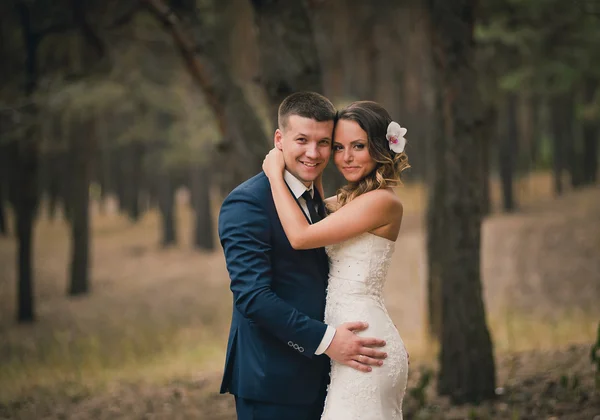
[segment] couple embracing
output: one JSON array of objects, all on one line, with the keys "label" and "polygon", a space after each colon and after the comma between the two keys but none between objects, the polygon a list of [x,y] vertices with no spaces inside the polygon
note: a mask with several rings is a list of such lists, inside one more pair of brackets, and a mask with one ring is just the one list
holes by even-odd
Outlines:
[{"label": "couple embracing", "polygon": [[[378,103],[365,101],[355,102],[338,112],[327,98],[312,92],[298,92],[287,97],[279,107],[278,126],[274,136],[275,147],[265,158],[262,172],[237,187],[223,202],[219,218],[219,233],[231,281],[234,305],[221,392],[234,394],[238,420],[383,420],[402,419],[402,403],[408,374],[408,354],[383,301],[383,287],[402,220],[402,204],[391,188],[399,183],[401,171],[409,166],[404,150],[406,129],[400,127]],[[321,175],[331,157],[348,183],[335,196],[324,199]]]}]

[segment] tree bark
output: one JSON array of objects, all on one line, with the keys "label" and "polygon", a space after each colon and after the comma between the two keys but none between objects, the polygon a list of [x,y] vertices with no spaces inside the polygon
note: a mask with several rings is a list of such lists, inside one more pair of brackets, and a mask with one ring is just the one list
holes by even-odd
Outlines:
[{"label": "tree bark", "polygon": [[57,207],[60,200],[61,181],[61,175],[60,162],[65,160],[62,153],[58,152],[54,152],[47,156],[49,173],[48,176],[47,192],[48,200],[48,216],[49,220],[55,220]]},{"label": "tree bark", "polygon": [[438,260],[430,263],[430,268],[437,265],[441,286],[441,344],[438,392],[442,395],[448,395],[454,403],[476,402],[493,397],[495,388],[495,370],[491,339],[487,326],[482,294],[480,270],[481,225],[482,213],[481,204],[482,174],[478,133],[485,122],[477,85],[477,75],[473,68],[474,58],[473,30],[475,22],[475,0],[429,0],[429,7],[433,56],[441,113],[443,135],[438,135],[434,140],[434,153],[443,153],[444,166],[435,170],[435,184],[439,183],[443,193],[441,199],[431,196],[430,205],[437,204],[437,208],[431,209],[437,228],[444,236],[442,243],[435,244]]},{"label": "tree bark", "polygon": [[18,275],[17,316],[18,322],[31,322],[35,320],[35,309],[32,248],[33,242],[33,228],[38,198],[37,183],[37,173],[39,166],[38,160],[39,154],[37,141],[34,137],[34,130],[28,129],[25,138],[10,143],[8,147],[11,161],[9,172],[11,178],[9,195],[14,209],[18,247],[17,260]]},{"label": "tree bark", "polygon": [[550,102],[550,111],[553,140],[552,147],[553,155],[553,168],[554,188],[556,195],[561,195],[563,191],[563,173],[567,166],[569,159],[568,147],[567,143],[570,141],[566,119],[564,112],[565,108],[564,101],[569,102],[569,98],[564,94],[554,96]]},{"label": "tree bark", "polygon": [[228,159],[234,159],[238,163],[235,171],[226,171],[222,186],[227,190],[260,171],[264,157],[271,144],[256,111],[250,105],[244,96],[243,90],[233,78],[225,57],[227,53],[218,41],[225,24],[223,16],[219,14],[228,3],[224,0],[210,0],[202,3],[202,8],[195,7],[195,2],[179,1],[173,5],[180,18],[161,0],[144,0],[150,11],[166,26],[180,50],[191,74],[200,87],[208,104],[215,115],[222,137],[222,142],[218,146],[218,150],[228,155]]},{"label": "tree bark", "polygon": [[200,249],[210,251],[214,250],[214,224],[211,210],[210,189],[210,172],[208,168],[205,164],[194,164],[190,171],[190,180],[192,204],[195,212],[194,246]]},{"label": "tree bark", "polygon": [[157,178],[157,184],[158,204],[162,221],[162,237],[161,244],[164,248],[177,243],[175,216],[175,201],[173,184],[171,176],[167,170],[164,169],[159,171]]},{"label": "tree bark", "polygon": [[88,130],[83,130],[79,122],[75,134],[71,136],[70,143],[74,158],[71,163],[72,167],[71,200],[70,206],[71,210],[71,257],[69,295],[74,296],[86,294],[90,291],[89,276],[90,220],[89,211],[89,188],[93,173],[93,164],[96,147],[96,134],[93,128],[95,122],[89,121],[85,125]]},{"label": "tree bark", "polygon": [[142,172],[142,156],[144,151],[144,147],[140,141],[133,141],[125,146],[126,153],[123,160],[121,161],[124,178],[120,181],[124,183],[124,189],[125,209],[128,216],[131,221],[136,222],[139,220],[141,214],[140,207],[140,196]]},{"label": "tree bark", "polygon": [[6,215],[5,208],[8,198],[7,193],[8,177],[7,179],[8,166],[7,155],[8,149],[5,145],[0,145],[0,235],[5,236],[9,233],[8,232],[6,221]]},{"label": "tree bark", "polygon": [[277,127],[277,112],[279,105],[289,94],[299,91],[314,91],[322,93],[322,74],[311,21],[305,3],[301,1],[269,0],[252,0],[258,31],[258,40],[260,53],[261,77],[270,104],[270,115],[275,127]]},{"label": "tree bark", "polygon": [[446,198],[446,186],[442,174],[446,172],[445,148],[447,144],[443,141],[444,135],[442,128],[443,121],[441,95],[437,94],[433,112],[434,122],[431,137],[427,150],[430,164],[426,173],[427,177],[428,191],[427,218],[427,245],[428,267],[427,299],[428,331],[430,338],[434,339],[441,343],[442,315],[442,269],[443,245],[445,239],[443,221],[443,208]]},{"label": "tree bark", "polygon": [[[35,307],[33,287],[32,247],[34,222],[38,200],[39,144],[34,128],[29,127],[23,137],[17,141],[13,141],[11,145],[14,168],[12,181],[10,186],[13,205],[16,219],[18,248],[17,260],[18,272],[18,309],[17,318],[18,322],[33,322],[35,317]],[[40,37],[34,33],[32,26],[30,7],[26,2],[19,1],[14,3],[19,17],[25,52],[25,98],[30,101],[37,85],[38,76],[37,53]],[[32,104],[22,111],[32,119],[37,113],[37,107]]]},{"label": "tree bark", "polygon": [[[598,147],[598,142],[600,135],[600,124],[597,117],[589,116],[584,119],[582,132],[583,141],[582,184],[586,185],[590,185],[595,183],[597,179],[599,152]],[[586,105],[590,106],[594,100],[594,96],[598,87],[598,79],[590,77],[585,81],[584,88],[584,100]]]},{"label": "tree bark", "polygon": [[568,92],[563,95],[563,100],[560,105],[561,109],[562,122],[563,126],[564,145],[567,162],[567,168],[570,175],[570,185],[574,188],[581,186],[583,182],[583,164],[582,148],[579,143],[580,138],[575,134],[575,106],[576,104],[574,92]]},{"label": "tree bark", "polygon": [[542,106],[540,94],[533,93],[529,99],[530,114],[532,118],[531,123],[531,136],[530,151],[531,165],[534,169],[538,166],[539,150],[541,142],[542,133],[541,132],[541,106]]},{"label": "tree bark", "polygon": [[[270,108],[270,114],[273,126],[277,128],[277,114],[280,103],[290,94],[299,91],[311,91],[323,93],[322,70],[314,35],[313,26],[306,4],[302,1],[292,2],[281,0],[252,0],[258,28],[261,72],[261,81],[265,87]],[[324,185],[327,195],[333,195],[345,182],[342,176],[331,164],[325,169],[324,178]]]},{"label": "tree bark", "polygon": [[513,186],[513,181],[515,169],[518,143],[517,114],[517,110],[518,98],[516,94],[508,94],[507,101],[507,130],[502,137],[499,145],[500,149],[498,154],[499,160],[499,169],[502,188],[503,206],[505,211],[510,212],[515,209],[515,202]]}]

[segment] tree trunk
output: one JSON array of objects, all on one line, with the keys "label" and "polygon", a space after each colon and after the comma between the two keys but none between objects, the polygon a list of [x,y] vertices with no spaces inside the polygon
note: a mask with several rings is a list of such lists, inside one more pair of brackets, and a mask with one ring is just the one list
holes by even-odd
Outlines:
[{"label": "tree trunk", "polygon": [[475,61],[473,31],[475,20],[475,2],[471,0],[430,0],[429,5],[433,57],[436,74],[436,83],[441,106],[442,134],[434,139],[434,153],[443,153],[444,166],[435,170],[435,181],[443,190],[442,199],[431,198],[430,205],[437,204],[437,209],[430,209],[444,240],[436,245],[438,260],[429,266],[437,264],[441,287],[441,344],[438,392],[442,395],[448,395],[454,403],[477,402],[495,396],[495,370],[491,339],[487,326],[481,288],[480,263],[482,205],[481,192],[483,171],[481,167],[479,138],[478,134],[485,119],[477,86],[477,76],[472,66]]},{"label": "tree trunk", "polygon": [[315,43],[319,53],[323,76],[323,93],[335,103],[345,97],[344,86],[344,80],[346,69],[344,68],[343,53],[344,49],[348,43],[347,37],[348,25],[348,20],[347,16],[348,12],[343,0],[332,0],[327,2],[321,2],[317,5],[313,2],[314,9],[311,10],[313,19],[313,27],[315,34]]},{"label": "tree trunk", "polygon": [[322,93],[322,74],[311,21],[305,3],[301,1],[269,0],[251,0],[254,9],[258,31],[258,39],[260,54],[261,78],[269,100],[271,118],[276,128],[278,106],[286,96],[294,92],[301,91],[314,91]]},{"label": "tree trunk", "polygon": [[98,180],[100,186],[99,209],[103,215],[106,211],[107,198],[114,188],[111,167],[111,147],[106,128],[107,120],[103,118],[97,122],[99,129],[98,135],[99,137],[97,143],[101,149],[100,152],[100,161],[97,166]]},{"label": "tree trunk", "polygon": [[[586,185],[590,185],[595,183],[597,179],[599,151],[598,148],[598,140],[600,136],[600,125],[597,116],[590,116],[584,119],[582,132],[583,141],[582,184]],[[588,78],[585,83],[584,101],[587,106],[592,106],[598,86],[598,80],[594,78]]]},{"label": "tree trunk", "polygon": [[35,305],[33,287],[33,266],[32,261],[33,229],[35,210],[35,203],[22,203],[16,208],[17,214],[16,218],[18,243],[18,288],[18,311],[17,318],[19,322],[31,322],[35,320],[34,309]]},{"label": "tree trunk", "polygon": [[195,211],[195,221],[194,246],[200,249],[210,251],[214,250],[214,226],[211,209],[210,190],[210,173],[205,164],[194,164],[190,171],[191,198],[193,207]]},{"label": "tree trunk", "polygon": [[162,221],[162,235],[161,246],[166,247],[177,243],[176,235],[175,210],[174,190],[172,179],[170,173],[164,169],[159,172],[157,179],[157,184],[158,204]]},{"label": "tree trunk", "polygon": [[125,170],[124,168],[126,159],[125,158],[125,147],[121,146],[116,146],[111,151],[110,167],[111,173],[111,178],[114,184],[114,191],[118,201],[118,209],[120,213],[126,213],[126,203]]},{"label": "tree trunk", "polygon": [[516,94],[508,94],[507,103],[507,130],[501,138],[499,149],[499,169],[502,188],[503,206],[505,211],[510,212],[515,209],[515,203],[513,187],[513,180],[515,169],[518,142],[517,117],[517,110],[518,98]]},{"label": "tree trunk", "polygon": [[491,202],[490,181],[491,166],[490,159],[491,140],[493,137],[493,133],[496,132],[497,118],[495,107],[490,106],[487,110],[484,119],[478,138],[480,139],[480,151],[481,171],[481,215],[484,217],[490,214],[492,210]]},{"label": "tree trunk", "polygon": [[[32,250],[34,222],[38,198],[39,148],[39,143],[34,129],[29,127],[22,138],[11,143],[13,164],[12,174],[9,194],[12,202],[16,220],[18,249],[17,259],[18,273],[18,306],[17,321],[22,322],[33,322],[35,317],[33,283]],[[30,11],[30,5],[22,1],[14,3],[19,17],[25,52],[25,98],[30,101],[36,89],[38,77],[37,58],[37,53],[40,37],[35,35],[32,26]],[[37,106],[30,105],[22,112],[28,117],[33,118],[37,116]]]},{"label": "tree trunk", "polygon": [[[279,105],[289,94],[299,91],[311,91],[323,93],[322,71],[314,36],[313,26],[308,11],[304,2],[252,0],[258,26],[261,70],[261,79],[265,87],[269,103],[271,118],[277,128],[277,113]],[[324,177],[324,187],[328,195],[333,195],[339,187],[345,184],[343,177],[332,165],[328,165]]]},{"label": "tree trunk", "polygon": [[57,207],[60,200],[61,182],[62,181],[61,176],[60,162],[65,160],[62,152],[54,152],[47,157],[49,170],[48,178],[48,186],[47,190],[48,200],[48,216],[49,220],[55,220]]},{"label": "tree trunk", "polygon": [[7,178],[8,167],[7,156],[8,149],[6,146],[0,145],[0,235],[5,236],[8,234],[7,226],[6,221],[6,216],[5,207],[8,199],[7,192],[8,179]]},{"label": "tree trunk", "polygon": [[32,138],[35,130],[29,129],[26,134],[27,137],[20,139],[9,144],[10,167],[9,174],[11,178],[9,195],[14,209],[18,247],[17,260],[18,273],[17,318],[18,322],[32,322],[35,318],[35,304],[33,282],[33,260],[32,256],[33,240],[33,229],[38,197],[37,185],[39,165],[39,153],[37,140]]},{"label": "tree trunk", "polygon": [[124,179],[120,181],[124,183],[124,191],[125,207],[128,217],[134,222],[138,221],[141,213],[140,208],[140,195],[142,172],[142,162],[143,146],[139,141],[135,141],[125,146],[126,153],[121,162],[124,175]]},{"label": "tree trunk", "polygon": [[564,95],[555,95],[550,102],[550,113],[553,137],[553,167],[554,189],[556,194],[559,195],[563,193],[563,185],[562,181],[563,173],[567,166],[568,159],[567,155],[567,144],[570,140],[568,137],[568,131],[566,127],[563,101],[568,100]]},{"label": "tree trunk", "polygon": [[561,115],[563,119],[564,139],[564,144],[567,161],[567,166],[570,176],[570,183],[573,188],[580,187],[583,183],[583,164],[582,147],[580,147],[580,138],[576,135],[575,128],[575,96],[573,92],[568,92],[564,95],[564,99],[561,103]]},{"label": "tree trunk", "polygon": [[446,198],[446,187],[442,174],[446,172],[446,162],[445,157],[446,153],[442,127],[443,122],[441,96],[437,94],[433,112],[434,122],[430,140],[427,149],[428,160],[430,164],[426,172],[428,188],[427,223],[427,241],[428,275],[427,291],[428,305],[428,332],[430,337],[441,343],[442,303],[442,266],[443,246],[445,239],[443,227],[443,208]]},{"label": "tree trunk", "polygon": [[531,123],[531,136],[530,151],[531,165],[534,169],[538,166],[539,150],[542,136],[540,119],[541,109],[541,99],[539,94],[533,93],[529,99],[530,114],[532,118]]},{"label": "tree trunk", "polygon": [[215,115],[223,140],[218,146],[219,150],[237,162],[236,171],[225,172],[227,176],[223,183],[226,190],[260,171],[264,157],[272,143],[269,139],[255,110],[248,102],[241,87],[233,78],[225,56],[228,52],[222,48],[220,35],[228,29],[223,18],[216,12],[228,6],[229,2],[224,0],[203,2],[202,7],[197,7],[194,1],[180,1],[173,5],[175,11],[182,17],[181,21],[162,0],[143,0],[149,9],[165,26],[170,32],[176,44],[179,48],[191,74],[202,90],[205,99]]},{"label": "tree trunk", "polygon": [[72,167],[71,200],[70,206],[71,210],[71,263],[69,295],[74,296],[89,293],[89,253],[90,243],[89,188],[93,173],[93,163],[96,146],[96,134],[93,128],[95,122],[86,122],[87,128],[92,128],[84,131],[79,125],[70,139],[70,146],[72,150],[73,159],[71,163]]}]

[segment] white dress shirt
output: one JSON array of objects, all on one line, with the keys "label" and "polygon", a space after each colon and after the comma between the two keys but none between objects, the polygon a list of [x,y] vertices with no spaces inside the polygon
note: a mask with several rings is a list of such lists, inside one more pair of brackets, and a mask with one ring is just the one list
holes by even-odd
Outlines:
[{"label": "white dress shirt", "polygon": [[[303,211],[309,220],[311,220],[306,201],[302,196],[306,190],[310,191],[310,195],[314,197],[314,185],[312,184],[308,187],[307,187],[293,175],[289,171],[285,170],[284,173],[284,180],[300,204]],[[315,352],[316,356],[322,354],[327,350],[333,339],[336,331],[332,326],[327,325],[327,329],[321,342]]]}]

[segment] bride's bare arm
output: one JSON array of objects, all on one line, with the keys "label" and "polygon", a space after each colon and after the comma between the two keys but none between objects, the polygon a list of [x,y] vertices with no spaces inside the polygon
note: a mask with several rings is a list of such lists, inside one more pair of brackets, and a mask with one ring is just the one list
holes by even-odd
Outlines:
[{"label": "bride's bare arm", "polygon": [[307,222],[301,210],[290,193],[282,176],[270,178],[271,188],[276,208],[287,237],[294,249],[308,249],[321,247],[341,242],[361,234],[392,223],[402,217],[402,206],[398,199],[388,190],[376,190],[363,194],[321,221],[311,225]]}]

